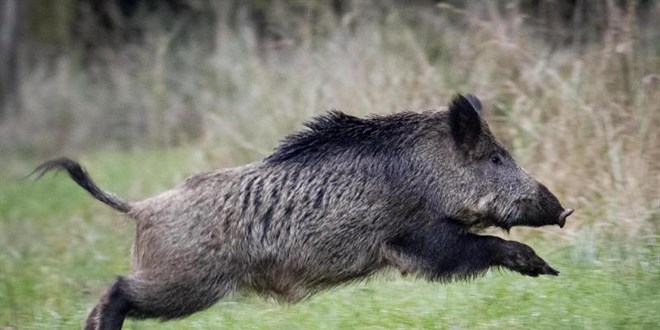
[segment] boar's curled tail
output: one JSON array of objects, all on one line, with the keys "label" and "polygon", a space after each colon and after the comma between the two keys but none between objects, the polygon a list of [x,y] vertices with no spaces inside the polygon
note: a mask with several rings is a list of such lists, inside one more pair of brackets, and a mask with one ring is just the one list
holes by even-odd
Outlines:
[{"label": "boar's curled tail", "polygon": [[128,212],[131,208],[129,204],[111,193],[101,190],[90,177],[84,168],[79,163],[67,158],[60,158],[45,162],[38,166],[29,176],[37,175],[36,179],[40,178],[46,173],[52,170],[58,170],[65,169],[73,180],[98,200],[123,213]]}]

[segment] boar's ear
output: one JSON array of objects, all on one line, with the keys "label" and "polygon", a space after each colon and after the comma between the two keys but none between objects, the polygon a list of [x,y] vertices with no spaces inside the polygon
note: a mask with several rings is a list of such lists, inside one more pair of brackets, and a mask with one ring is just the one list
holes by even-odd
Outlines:
[{"label": "boar's ear", "polygon": [[449,106],[449,117],[451,133],[456,145],[465,149],[471,149],[477,142],[482,131],[480,115],[481,107],[481,103],[475,96],[468,94],[465,96],[458,94],[452,100]]},{"label": "boar's ear", "polygon": [[480,101],[475,95],[469,94],[467,94],[463,97],[469,102],[473,109],[479,113],[481,116],[482,112],[482,106]]}]

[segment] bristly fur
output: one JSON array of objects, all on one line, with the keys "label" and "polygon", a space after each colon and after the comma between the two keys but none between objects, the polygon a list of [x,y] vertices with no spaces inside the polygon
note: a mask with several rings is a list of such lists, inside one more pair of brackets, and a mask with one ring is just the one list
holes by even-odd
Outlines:
[{"label": "bristly fur", "polygon": [[293,162],[298,163],[307,163],[312,161],[325,159],[328,155],[336,155],[352,150],[359,151],[361,155],[368,155],[383,151],[388,147],[399,145],[394,140],[404,137],[410,137],[411,128],[423,120],[423,114],[410,112],[404,112],[386,116],[373,116],[366,118],[360,118],[346,114],[337,110],[332,110],[305,123],[306,129],[288,136],[284,139],[271,155],[266,158],[264,162],[275,163]]}]

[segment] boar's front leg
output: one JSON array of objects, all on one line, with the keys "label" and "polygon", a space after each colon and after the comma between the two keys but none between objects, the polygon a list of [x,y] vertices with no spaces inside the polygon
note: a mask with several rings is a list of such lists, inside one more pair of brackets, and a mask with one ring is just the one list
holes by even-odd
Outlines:
[{"label": "boar's front leg", "polygon": [[552,268],[528,246],[514,241],[509,241],[493,236],[482,236],[471,233],[463,226],[448,220],[443,220],[414,230],[394,238],[383,248],[383,255],[388,264],[397,268],[404,274],[413,273],[418,274],[431,280],[444,280],[470,278],[483,273],[490,267],[504,267],[529,276],[537,276],[542,274],[557,275],[557,271]]},{"label": "boar's front leg", "polygon": [[532,248],[524,244],[514,241],[508,241],[500,239],[499,245],[496,249],[496,265],[505,267],[518,272],[524,275],[535,277],[539,275],[550,275],[557,276],[559,272],[551,267],[534,252]]}]

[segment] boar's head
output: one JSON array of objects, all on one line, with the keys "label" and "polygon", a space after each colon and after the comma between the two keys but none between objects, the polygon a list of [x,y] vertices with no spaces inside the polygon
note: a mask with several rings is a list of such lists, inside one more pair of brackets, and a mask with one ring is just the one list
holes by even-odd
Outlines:
[{"label": "boar's head", "polygon": [[433,163],[434,175],[437,179],[436,198],[442,205],[441,209],[450,217],[466,224],[472,228],[481,228],[492,226],[508,229],[514,226],[534,226],[555,225],[564,226],[566,219],[573,211],[562,206],[556,196],[521,167],[507,150],[493,135],[481,114],[481,102],[474,96],[469,94],[465,96],[458,95],[452,101],[447,112],[438,113],[439,121],[437,131],[442,142],[424,150],[434,150]]}]

